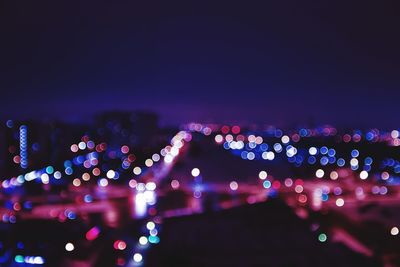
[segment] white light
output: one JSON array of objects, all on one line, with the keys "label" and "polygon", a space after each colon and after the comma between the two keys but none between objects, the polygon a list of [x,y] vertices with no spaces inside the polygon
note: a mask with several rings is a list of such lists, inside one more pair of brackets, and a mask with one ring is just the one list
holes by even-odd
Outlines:
[{"label": "white light", "polygon": [[260,171],[259,174],[259,179],[264,180],[266,179],[268,175],[266,171]]},{"label": "white light", "polygon": [[45,173],[41,175],[41,179],[43,184],[48,184],[49,182],[49,177],[47,173]]},{"label": "white light", "polygon": [[147,204],[146,199],[144,193],[139,192],[139,193],[136,194],[134,203],[134,207],[135,215],[139,217],[139,218],[145,216],[147,211]]},{"label": "white light", "polygon": [[65,246],[66,251],[70,251],[69,252],[74,250],[74,245],[71,243],[67,243]]},{"label": "white light", "polygon": [[144,245],[145,245],[149,242],[148,241],[147,237],[143,236],[142,235],[139,239],[139,244]]},{"label": "white light", "polygon": [[338,198],[336,201],[336,205],[339,207],[342,207],[344,204],[344,200],[342,198]]},{"label": "white light", "polygon": [[223,136],[219,134],[215,136],[215,142],[218,143],[222,143],[223,141]]},{"label": "white light", "polygon": [[316,177],[318,178],[322,178],[324,175],[324,171],[322,169],[318,169],[316,172]]},{"label": "white light", "polygon": [[368,178],[368,172],[364,170],[360,172],[360,177],[363,181],[364,180]]},{"label": "white light", "polygon": [[34,264],[44,264],[44,259],[42,257],[38,256],[34,257],[34,261],[33,259]]},{"label": "white light", "polygon": [[152,155],[152,159],[154,162],[158,162],[160,159],[160,155],[158,154],[154,154]]},{"label": "white light", "polygon": [[61,177],[62,176],[60,171],[56,171],[54,174],[54,178],[56,179],[60,179]]},{"label": "white light", "polygon": [[244,147],[244,142],[242,141],[237,141],[236,144],[236,148],[239,149],[243,149]]},{"label": "white light", "polygon": [[146,188],[144,183],[138,183],[136,187],[137,191],[140,191],[141,192],[145,190],[145,188]]},{"label": "white light", "polygon": [[145,191],[144,194],[145,199],[147,203],[147,204],[152,205],[154,205],[156,202],[156,195],[154,191]]},{"label": "white light", "polygon": [[296,148],[292,146],[288,146],[286,153],[286,154],[288,157],[292,157],[297,154],[297,150]]},{"label": "white light", "polygon": [[146,189],[152,191],[154,191],[156,188],[156,184],[153,182],[148,182],[146,185]]},{"label": "white light", "polygon": [[316,155],[317,153],[317,148],[313,147],[310,147],[309,150],[309,154],[312,155]]},{"label": "white light", "polygon": [[333,180],[339,179],[338,178],[339,176],[337,172],[336,171],[332,171],[330,174],[330,178]]},{"label": "white light", "polygon": [[146,159],[145,164],[148,168],[149,167],[153,166],[153,160],[151,159]]},{"label": "white light", "polygon": [[111,170],[107,171],[107,175],[106,173],[107,178],[111,179],[115,177],[115,171],[114,170]]},{"label": "white light", "polygon": [[283,135],[285,136],[282,136],[281,140],[283,144],[285,144],[289,143],[290,139],[287,135]]},{"label": "white light", "polygon": [[80,142],[78,145],[79,149],[84,150],[86,147],[86,143],[84,142]]},{"label": "white light", "polygon": [[137,263],[141,262],[143,258],[141,254],[139,253],[135,253],[133,257],[133,260]]},{"label": "white light", "polygon": [[400,134],[398,130],[393,130],[391,133],[391,137],[394,139],[399,138]]},{"label": "white light", "polygon": [[230,181],[230,189],[234,191],[236,191],[238,188],[238,183],[236,181],[232,181],[231,183]]},{"label": "white light", "polygon": [[399,234],[399,230],[398,227],[392,227],[390,232],[392,236],[393,235],[394,236]]},{"label": "white light", "polygon": [[350,161],[350,165],[353,166],[358,166],[358,160],[356,158],[352,158]]},{"label": "white light", "polygon": [[133,173],[136,175],[140,175],[142,171],[140,167],[136,167],[133,169]]},{"label": "white light", "polygon": [[200,174],[200,170],[197,168],[193,168],[191,172],[191,175],[194,177],[198,177]]},{"label": "white light", "polygon": [[268,152],[264,152],[262,153],[262,157],[263,159],[272,161],[275,157],[275,156],[274,152],[270,151]]},{"label": "white light", "polygon": [[44,259],[42,257],[38,256],[25,256],[24,261],[25,263],[34,265],[35,264],[44,264]]},{"label": "white light", "polygon": [[166,154],[166,156],[164,158],[164,162],[167,163],[171,163],[173,160],[173,156],[170,154]]},{"label": "white light", "polygon": [[176,157],[175,156],[179,155],[179,149],[178,148],[174,146],[174,147],[171,148],[171,152],[169,152],[173,155],[172,156]]},{"label": "white light", "polygon": [[103,178],[99,180],[99,185],[102,187],[106,187],[108,184],[108,180],[104,178]]},{"label": "white light", "polygon": [[147,223],[146,226],[148,230],[153,230],[155,227],[155,223],[151,221]]}]

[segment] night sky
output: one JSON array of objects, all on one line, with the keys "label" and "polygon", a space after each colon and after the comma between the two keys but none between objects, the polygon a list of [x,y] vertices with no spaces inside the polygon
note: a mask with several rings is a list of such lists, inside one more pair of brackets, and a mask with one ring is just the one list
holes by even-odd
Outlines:
[{"label": "night sky", "polygon": [[96,112],[113,109],[124,110],[147,109],[160,113],[163,122],[171,124],[195,120],[205,121],[259,123],[276,123],[280,125],[292,125],[316,123],[329,123],[339,126],[372,127],[399,127],[400,71],[400,6],[397,1],[351,1],[262,1],[206,1],[1,1],[0,6],[0,81],[1,95],[0,118],[54,118],[71,121],[87,120]]}]

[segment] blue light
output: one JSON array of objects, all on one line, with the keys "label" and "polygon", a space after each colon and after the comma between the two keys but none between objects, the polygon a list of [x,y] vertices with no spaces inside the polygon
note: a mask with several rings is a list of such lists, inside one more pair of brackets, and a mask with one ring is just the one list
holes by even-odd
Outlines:
[{"label": "blue light", "polygon": [[71,161],[68,160],[64,162],[64,166],[65,168],[70,167],[72,167],[72,165]]},{"label": "blue light", "polygon": [[26,201],[23,206],[25,207],[23,208],[30,210],[28,209],[32,209],[32,202],[30,201]]},{"label": "blue light", "polygon": [[278,129],[276,129],[275,132],[275,137],[278,138],[282,137],[283,134],[282,130]]},{"label": "blue light", "polygon": [[17,243],[17,248],[19,249],[23,249],[24,247],[23,241],[22,243],[21,241]]},{"label": "blue light", "polygon": [[332,157],[335,156],[336,152],[335,149],[332,148],[328,150],[328,156]]},{"label": "blue light", "polygon": [[326,154],[328,153],[328,148],[325,146],[324,146],[320,148],[320,153],[325,155]]},{"label": "blue light", "polygon": [[149,236],[148,239],[149,242],[153,244],[157,244],[161,241],[160,240],[158,236]]},{"label": "blue light", "polygon": [[365,157],[364,163],[367,165],[371,165],[373,161],[371,157],[367,157],[366,159]]},{"label": "blue light", "polygon": [[353,149],[355,150],[352,150],[351,154],[352,158],[353,156],[354,158],[359,156],[359,151],[357,149]]},{"label": "blue light", "polygon": [[7,120],[6,125],[8,128],[12,128],[14,125],[13,121],[11,120]]},{"label": "blue light", "polygon": [[301,130],[300,128],[299,134],[302,138],[303,137],[307,136],[307,130],[303,128]]},{"label": "blue light", "polygon": [[67,175],[71,175],[73,173],[73,169],[71,167],[67,167],[65,170],[65,172]]},{"label": "blue light", "polygon": [[16,261],[14,262],[20,263],[24,263],[24,259],[23,256],[19,255],[16,255],[14,259]]},{"label": "blue light", "polygon": [[353,171],[357,170],[359,166],[357,165],[352,165],[351,168]]},{"label": "blue light", "polygon": [[263,187],[267,189],[271,187],[271,182],[269,180],[265,180],[263,183]]},{"label": "blue light", "polygon": [[27,127],[26,125],[22,125],[19,129],[20,149],[20,164],[21,168],[26,169],[28,166],[28,153],[27,148],[28,150],[27,131]]},{"label": "blue light", "polygon": [[91,203],[93,201],[93,197],[90,195],[88,194],[84,196],[84,202],[87,203]]},{"label": "blue light", "polygon": [[374,136],[374,133],[370,132],[369,131],[366,135],[366,139],[369,141],[373,140]]},{"label": "blue light", "polygon": [[394,172],[396,173],[400,173],[400,165],[396,165],[394,168]]},{"label": "blue light", "polygon": [[268,144],[263,143],[263,144],[260,145],[260,150],[263,151],[267,151],[269,147]]},{"label": "blue light", "polygon": [[301,164],[303,161],[304,160],[303,156],[299,155],[298,155],[294,158],[296,158],[296,163]]},{"label": "blue light", "polygon": [[77,219],[76,218],[76,214],[74,212],[70,211],[69,213],[68,211],[67,217],[71,220]]},{"label": "blue light", "polygon": [[364,170],[368,172],[371,170],[371,166],[370,165],[366,165],[363,167],[363,171]]},{"label": "blue light", "polygon": [[255,158],[255,154],[253,152],[249,152],[247,155],[247,159],[250,160],[254,160]]},{"label": "blue light", "polygon": [[32,150],[36,152],[40,150],[40,145],[38,143],[34,143],[32,146]]},{"label": "blue light", "polygon": [[81,155],[81,156],[76,157],[74,160],[74,162],[76,165],[80,165],[85,161],[85,157]]},{"label": "blue light", "polygon": [[321,158],[320,161],[321,165],[325,166],[326,165],[327,165],[329,161],[327,157],[325,156]]},{"label": "blue light", "polygon": [[13,215],[12,214],[9,218],[9,222],[12,223],[16,223],[16,217]]},{"label": "blue light", "polygon": [[98,157],[98,153],[96,152],[92,152],[88,154],[87,158],[90,159],[97,159]]},{"label": "blue light", "polygon": [[312,165],[315,164],[316,160],[316,157],[312,156],[311,155],[308,159],[308,163]]},{"label": "blue light", "polygon": [[225,142],[223,145],[224,149],[229,150],[230,148],[230,146],[228,142]]},{"label": "blue light", "polygon": [[275,143],[274,146],[274,150],[279,153],[282,151],[282,145],[278,143]]},{"label": "blue light", "polygon": [[52,166],[48,166],[47,168],[46,166],[46,171],[48,174],[52,174],[54,172],[54,168]]},{"label": "blue light", "polygon": [[337,161],[337,165],[340,167],[343,167],[345,164],[345,160],[343,158],[339,158]]}]

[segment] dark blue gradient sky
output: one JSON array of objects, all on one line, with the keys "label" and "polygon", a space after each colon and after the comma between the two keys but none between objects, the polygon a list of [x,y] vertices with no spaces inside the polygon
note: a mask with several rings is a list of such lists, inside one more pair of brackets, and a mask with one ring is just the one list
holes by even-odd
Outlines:
[{"label": "dark blue gradient sky", "polygon": [[399,5],[394,1],[355,2],[343,1],[205,1],[75,1],[11,1],[2,3],[0,21],[1,40],[0,45],[0,58],[1,118],[56,118],[68,120],[87,120],[93,113],[110,109],[149,109],[159,112],[164,122],[176,123],[194,120],[258,123],[263,122],[284,125],[312,123],[331,123],[339,126],[396,127],[400,125],[398,102],[400,98],[400,62]]}]

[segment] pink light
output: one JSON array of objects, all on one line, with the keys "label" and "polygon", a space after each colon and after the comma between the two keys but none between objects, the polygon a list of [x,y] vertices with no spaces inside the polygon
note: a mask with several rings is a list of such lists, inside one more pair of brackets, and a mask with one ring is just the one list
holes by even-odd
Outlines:
[{"label": "pink light", "polygon": [[98,236],[100,232],[100,229],[96,226],[92,228],[86,233],[86,239],[90,241],[95,240]]}]

